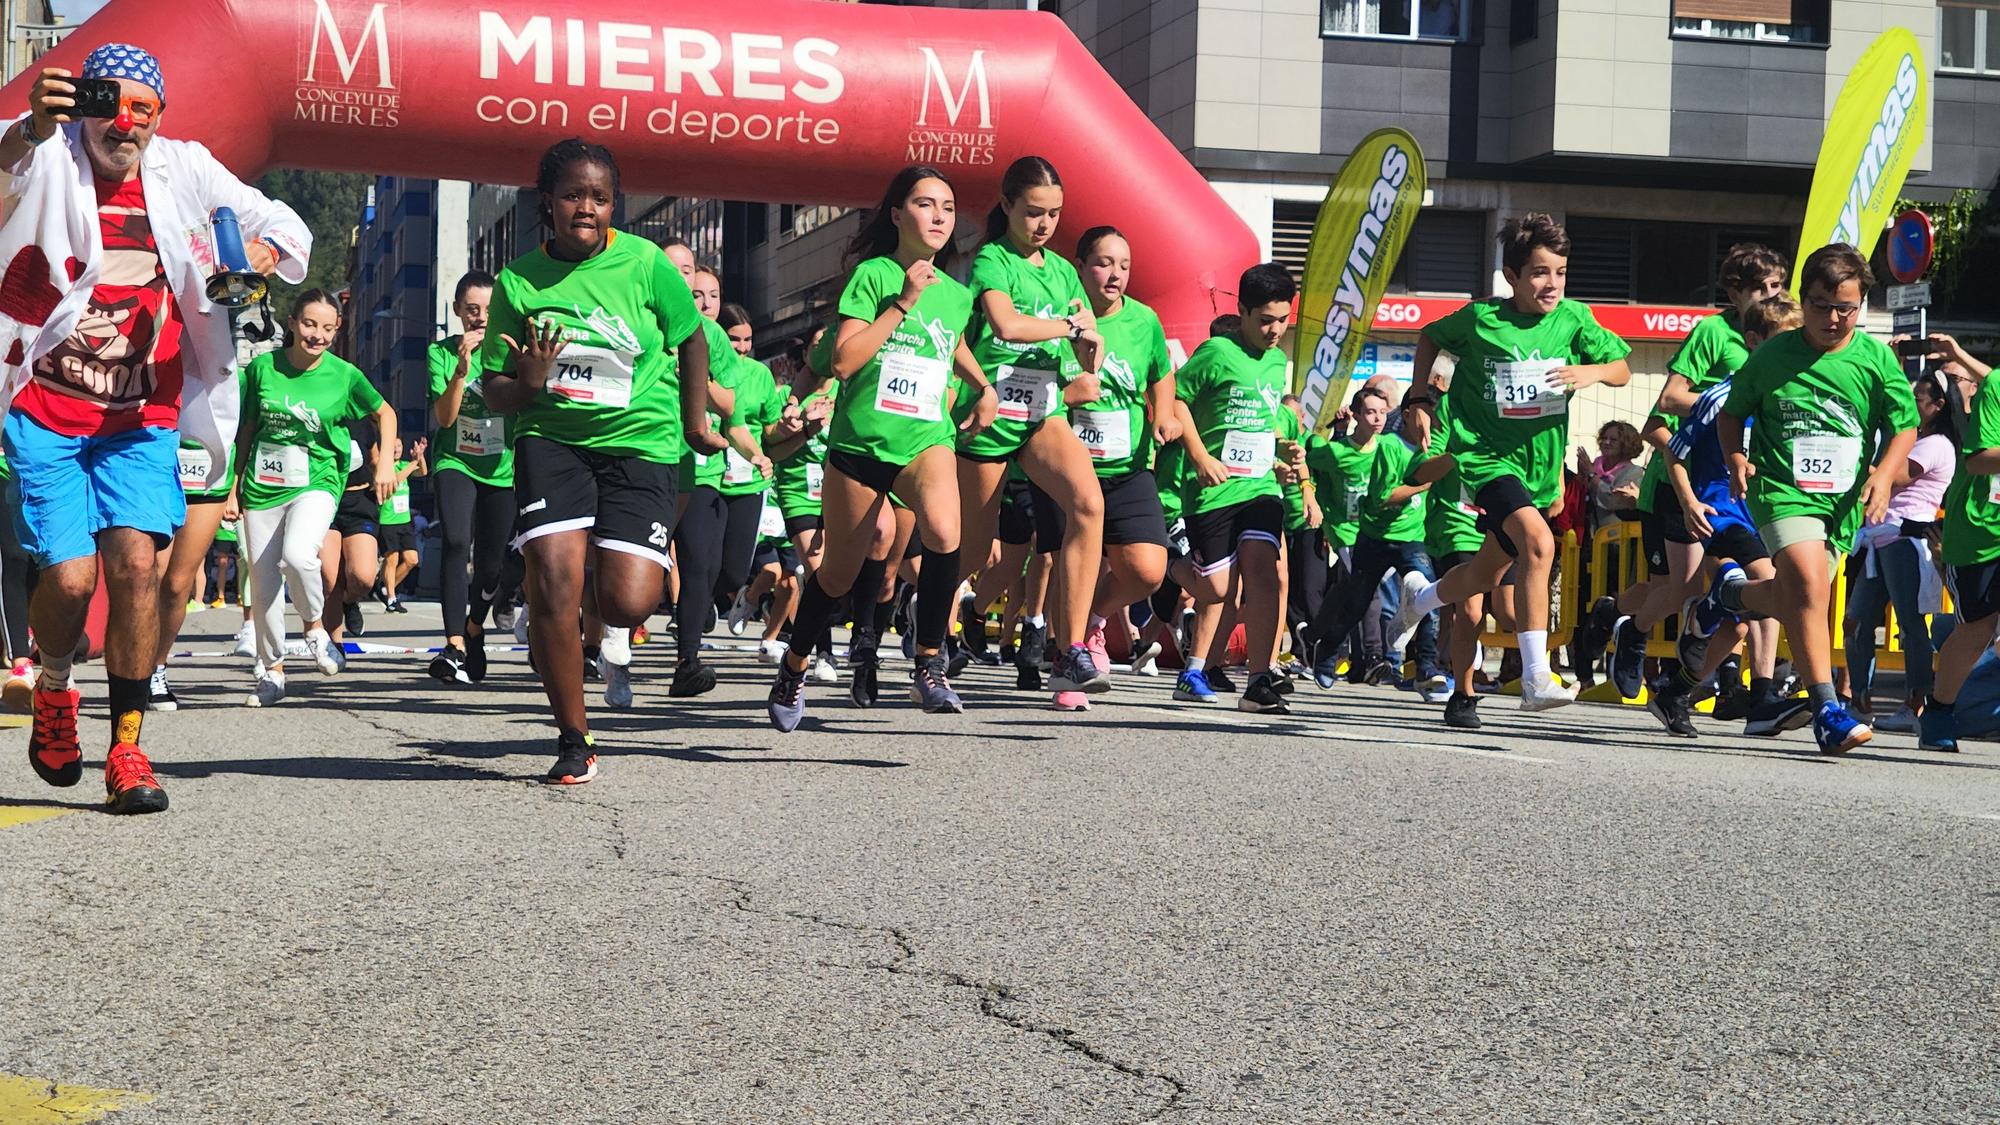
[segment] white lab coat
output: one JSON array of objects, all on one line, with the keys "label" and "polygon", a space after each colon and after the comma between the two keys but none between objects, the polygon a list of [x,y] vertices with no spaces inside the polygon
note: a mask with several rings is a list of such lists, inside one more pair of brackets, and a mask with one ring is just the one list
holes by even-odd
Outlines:
[{"label": "white lab coat", "polygon": [[[312,240],[310,231],[294,210],[241,182],[201,144],[155,137],[143,153],[140,173],[151,227],[166,276],[184,325],[182,435],[199,442],[210,453],[209,489],[223,485],[240,413],[235,347],[228,309],[208,301],[204,286],[215,268],[209,221],[214,208],[233,208],[247,243],[260,236],[284,251],[276,274],[293,285],[305,279]],[[69,125],[7,172],[0,207],[0,360],[0,411],[27,382],[32,364],[60,344],[75,328],[97,279],[103,252],[93,174],[77,124]],[[45,297],[60,294],[51,313]]]}]

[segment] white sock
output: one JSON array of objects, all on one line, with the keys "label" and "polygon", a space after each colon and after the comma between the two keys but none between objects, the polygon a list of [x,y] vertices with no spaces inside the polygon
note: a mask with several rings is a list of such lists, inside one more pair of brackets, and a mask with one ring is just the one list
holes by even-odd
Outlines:
[{"label": "white sock", "polygon": [[1186,660],[1186,671],[1199,672],[1204,671],[1206,662],[1204,657],[1191,657]]},{"label": "white sock", "polygon": [[71,688],[71,669],[74,656],[66,656],[58,658],[45,654],[39,677],[39,686],[52,691],[65,691]]},{"label": "white sock", "polygon": [[1523,631],[1518,634],[1519,649],[1521,653],[1523,669],[1522,676],[1524,682],[1541,683],[1550,678],[1547,645],[1548,635],[1546,630]]},{"label": "white sock", "polygon": [[1439,593],[1440,581],[1430,581],[1418,593],[1415,598],[1415,611],[1419,616],[1437,611],[1442,608],[1443,604],[1442,598]]},{"label": "white sock", "polygon": [[1045,616],[1041,614],[1031,615],[1027,620],[1029,625],[1036,628],[1044,628],[1046,624]]},{"label": "white sock", "polygon": [[1091,614],[1088,618],[1088,627],[1091,631],[1105,627],[1106,619],[1103,615]]}]

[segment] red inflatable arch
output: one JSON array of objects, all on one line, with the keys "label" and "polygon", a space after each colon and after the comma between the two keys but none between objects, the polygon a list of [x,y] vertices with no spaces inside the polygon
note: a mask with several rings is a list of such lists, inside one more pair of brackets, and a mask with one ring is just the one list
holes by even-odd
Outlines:
[{"label": "red inflatable arch", "polygon": [[[922,160],[953,174],[965,225],[981,222],[1008,161],[1027,152],[1049,157],[1066,180],[1064,232],[1071,239],[1096,223],[1116,224],[1130,237],[1137,261],[1134,293],[1158,309],[1171,336],[1198,343],[1214,313],[1232,310],[1235,277],[1258,257],[1255,237],[1056,17],[1034,13],[913,8],[790,0],[703,4],[633,0],[562,4],[507,0],[114,0],[45,60],[75,70],[89,49],[109,40],[136,43],[160,57],[168,87],[164,135],[203,141],[245,178],[278,166],[514,183],[531,181],[537,155],[553,140],[580,134],[612,146],[631,189],[734,199],[872,205],[894,169]],[[0,105],[20,106],[33,76],[22,76],[0,94]]]}]

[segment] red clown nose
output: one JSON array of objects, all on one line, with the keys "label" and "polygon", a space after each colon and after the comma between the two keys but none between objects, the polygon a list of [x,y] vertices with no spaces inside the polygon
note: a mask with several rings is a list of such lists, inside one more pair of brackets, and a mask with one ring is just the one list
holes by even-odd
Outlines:
[{"label": "red clown nose", "polygon": [[134,122],[129,110],[121,109],[120,113],[114,118],[114,127],[123,132],[130,132],[134,126]]}]

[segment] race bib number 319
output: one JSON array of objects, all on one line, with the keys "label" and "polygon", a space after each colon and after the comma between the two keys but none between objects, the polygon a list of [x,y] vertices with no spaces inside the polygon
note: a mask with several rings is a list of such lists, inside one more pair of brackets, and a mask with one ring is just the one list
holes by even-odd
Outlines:
[{"label": "race bib number 319", "polygon": [[1500,415],[1507,418],[1530,419],[1564,415],[1567,411],[1567,400],[1563,387],[1550,379],[1550,373],[1566,364],[1562,359],[1494,363],[1491,373],[1493,401]]}]

